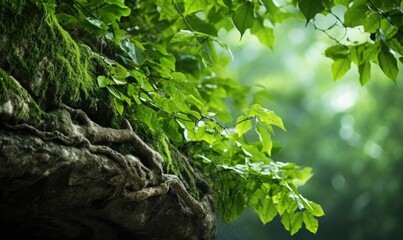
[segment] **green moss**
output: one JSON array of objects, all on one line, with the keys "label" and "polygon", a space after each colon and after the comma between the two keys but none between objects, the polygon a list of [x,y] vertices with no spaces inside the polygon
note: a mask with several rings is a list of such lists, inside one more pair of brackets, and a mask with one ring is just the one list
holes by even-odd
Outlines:
[{"label": "green moss", "polygon": [[[22,87],[25,92],[30,96],[32,102],[43,111],[58,106],[61,102],[82,109],[88,113],[92,119],[97,119],[99,124],[110,126],[114,113],[109,94],[105,90],[97,87],[96,80],[95,66],[101,69],[105,65],[89,47],[78,43],[60,26],[54,14],[53,0],[22,0],[14,1],[0,0],[0,68],[3,69],[2,75],[14,77]],[[3,78],[0,84],[1,101],[7,100],[6,89],[10,89]]]},{"label": "green moss", "polygon": [[162,133],[160,136],[160,141],[163,148],[163,152],[165,156],[165,165],[168,173],[171,173],[176,174],[177,172],[173,167],[173,163],[171,155],[171,152],[168,145],[167,141]]},{"label": "green moss", "polygon": [[1,67],[0,70],[0,104],[5,102],[9,100],[9,91],[11,91],[18,95],[22,96],[23,97],[27,97],[27,93],[22,89],[21,89],[15,81],[15,80],[12,79],[7,72],[5,72]]},{"label": "green moss", "polygon": [[1,45],[0,52],[0,65],[9,73],[14,76],[39,104],[45,109],[49,107],[56,106],[61,102],[74,105],[80,104],[84,101],[91,101],[90,96],[99,90],[95,84],[95,77],[90,74],[91,58],[86,50],[79,46],[59,24],[53,13],[45,12],[32,3],[19,1],[21,9],[19,13],[11,17],[3,10],[4,1],[0,3],[1,27],[5,32],[2,36],[0,32]]},{"label": "green moss", "polygon": [[175,175],[179,177],[183,180],[186,187],[191,196],[198,199],[200,195],[196,185],[197,180],[195,174],[191,168],[188,159],[181,153],[179,151],[176,147],[170,144],[163,136],[163,134],[159,134],[157,139],[154,140],[155,144],[154,148],[163,155],[165,162],[164,166],[167,173]]},{"label": "green moss", "polygon": [[23,121],[27,122],[32,123],[40,122],[41,116],[42,118],[43,113],[35,102],[31,99],[29,94],[22,88],[19,85],[15,80],[11,78],[7,72],[0,68],[0,106],[7,102],[11,99],[14,110],[13,117],[15,121]]},{"label": "green moss", "polygon": [[10,12],[14,13],[18,15],[21,14],[22,9],[25,4],[26,0],[0,0],[0,5],[2,9],[5,12]]},{"label": "green moss", "polygon": [[9,100],[8,93],[8,89],[10,84],[9,83],[9,77],[8,77],[6,72],[4,72],[0,67],[0,105],[8,101]]}]

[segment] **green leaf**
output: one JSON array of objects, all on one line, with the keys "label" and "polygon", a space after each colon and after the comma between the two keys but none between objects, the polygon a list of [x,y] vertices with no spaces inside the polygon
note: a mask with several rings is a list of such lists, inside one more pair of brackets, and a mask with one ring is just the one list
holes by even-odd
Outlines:
[{"label": "green leaf", "polygon": [[332,77],[335,82],[337,80],[344,76],[345,73],[350,69],[351,65],[351,60],[346,57],[347,58],[343,58],[335,59],[331,66],[332,70]]},{"label": "green leaf", "polygon": [[285,131],[287,131],[286,130],[284,126],[281,118],[272,111],[266,111],[264,112],[263,112],[259,115],[258,116],[259,121],[267,125],[270,124],[270,125],[274,125]]},{"label": "green leaf", "polygon": [[368,12],[367,0],[355,0],[353,6],[352,6],[345,12],[344,17],[344,24],[349,27],[354,27],[362,25],[364,25],[366,20],[367,10]]},{"label": "green leaf", "polygon": [[355,45],[349,46],[349,51],[348,55],[349,59],[353,62],[358,66],[365,63],[370,61],[369,59],[365,59],[364,54],[364,53],[367,48],[368,47],[364,44],[358,44],[360,45]]},{"label": "green leaf", "polygon": [[295,16],[289,12],[286,12],[282,11],[280,7],[276,6],[277,5],[273,3],[273,0],[261,0],[266,9],[266,13],[265,17],[267,17],[270,21],[270,22],[274,24],[283,22],[284,20],[290,17]]},{"label": "green leaf", "polygon": [[171,140],[179,143],[183,141],[182,135],[179,131],[179,126],[177,122],[173,119],[171,119],[169,120],[164,122],[163,127],[165,133],[169,138]]},{"label": "green leaf", "polygon": [[195,140],[201,141],[203,140],[210,144],[211,144],[217,141],[218,140],[214,134],[217,132],[210,125],[203,123],[200,127],[200,123],[204,121],[202,121],[201,120],[197,126],[196,125],[195,131],[195,135],[196,139]]},{"label": "green leaf", "polygon": [[175,61],[176,59],[172,56],[168,56],[166,57],[162,57],[160,58],[160,62],[162,66],[165,66],[170,69],[174,71],[175,71]]},{"label": "green leaf", "polygon": [[293,217],[291,223],[290,230],[290,234],[293,235],[299,231],[301,229],[303,220],[303,216],[301,212],[296,212]]},{"label": "green leaf", "polygon": [[271,130],[272,129],[271,125],[274,125],[280,128],[285,131],[285,128],[282,121],[280,117],[274,113],[274,112],[262,107],[261,105],[257,104],[253,104],[251,108],[245,109],[243,110],[246,116],[249,117],[257,117],[258,121],[262,123],[267,128]]},{"label": "green leaf", "polygon": [[117,85],[126,85],[127,83],[127,82],[124,78],[120,79],[113,76],[112,77],[113,82]]},{"label": "green leaf", "polygon": [[263,204],[259,206],[261,207],[256,208],[256,211],[259,217],[263,224],[265,224],[273,220],[273,218],[277,215],[277,211],[273,202],[271,198],[267,197],[267,198],[263,200]]},{"label": "green leaf", "polygon": [[259,139],[263,146],[262,148],[262,152],[265,152],[271,155],[272,143],[273,145],[272,141],[271,136],[268,131],[259,124],[256,124],[256,129],[255,129],[259,137]]},{"label": "green leaf", "polygon": [[[260,206],[260,207],[263,206],[263,202],[266,198],[267,194],[267,192],[260,188],[258,188],[254,193],[249,196],[248,200],[248,204],[256,209]],[[261,170],[261,168],[256,167],[258,172],[262,171]],[[257,165],[256,163],[255,165]]]},{"label": "green leaf", "polygon": [[241,38],[247,29],[252,27],[254,22],[253,2],[246,1],[248,2],[244,3],[237,9],[232,18],[235,26],[241,34]]},{"label": "green leaf", "polygon": [[379,65],[382,70],[385,74],[387,76],[394,81],[396,81],[397,76],[398,72],[397,61],[396,59],[386,46],[384,46],[378,54],[378,57]]},{"label": "green leaf", "polygon": [[379,51],[381,50],[381,47],[380,42],[375,42],[374,44],[366,43],[365,42],[364,49],[365,49],[363,53],[363,58],[367,61],[372,61],[376,59],[377,59]]},{"label": "green leaf", "polygon": [[120,98],[121,96],[121,100],[122,100],[128,104],[130,107],[131,103],[131,98],[129,98],[123,94],[121,94]]},{"label": "green leaf", "polygon": [[124,107],[124,101],[121,100],[117,98],[113,98],[115,106],[116,109],[121,116],[123,115]]},{"label": "green leaf", "polygon": [[106,77],[102,75],[101,75],[97,77],[98,86],[101,88],[105,87],[111,83],[111,80]]},{"label": "green leaf", "polygon": [[236,126],[236,130],[238,134],[238,136],[242,136],[245,133],[251,129],[252,125],[251,121],[248,117],[244,116],[239,116],[241,117],[238,117]]},{"label": "green leaf", "polygon": [[129,16],[131,12],[130,8],[129,8],[123,4],[118,5],[116,4],[106,4],[105,6],[99,9],[100,15],[103,20],[108,24],[113,22],[114,21],[120,21],[120,18],[123,16]]},{"label": "green leaf", "polygon": [[296,179],[292,182],[297,186],[299,186],[304,184],[311,178],[313,174],[312,172],[312,168],[308,167],[305,167],[300,170],[296,171],[295,176]]},{"label": "green leaf", "polygon": [[251,29],[251,33],[255,35],[259,40],[262,44],[270,48],[273,48],[274,44],[275,37],[274,36],[274,32],[273,28],[269,27],[265,27],[263,24],[256,20]]},{"label": "green leaf", "polygon": [[226,222],[230,222],[233,221],[236,219],[236,217],[237,219],[244,209],[245,200],[242,194],[243,193],[237,192],[234,197],[233,201],[228,201],[227,204],[227,210],[229,210],[226,215],[223,216],[226,218],[222,219]]},{"label": "green leaf", "polygon": [[134,115],[136,119],[146,124],[150,130],[155,131],[158,127],[158,125],[154,125],[153,123],[153,119],[157,119],[158,121],[158,118],[154,116],[153,111],[149,108],[144,105],[140,104],[136,106],[135,114]]},{"label": "green leaf", "polygon": [[137,65],[141,65],[144,61],[144,54],[142,49],[138,47],[128,38],[123,38],[120,42],[120,47],[130,58],[133,62],[133,63]]},{"label": "green leaf", "polygon": [[370,62],[364,62],[358,66],[358,70],[359,70],[360,77],[359,77],[361,85],[363,86],[370,80],[371,72],[371,67]]},{"label": "green leaf", "polygon": [[349,49],[349,48],[343,45],[339,44],[332,46],[326,49],[325,52],[325,56],[334,59],[343,58],[347,57]]},{"label": "green leaf", "polygon": [[296,201],[290,196],[293,196],[289,193],[288,193],[286,189],[282,188],[281,191],[280,196],[281,196],[279,200],[276,205],[276,208],[279,213],[282,214],[287,211],[292,212],[290,211],[294,211],[298,207]]},{"label": "green leaf", "polygon": [[204,10],[207,8],[208,4],[207,5],[207,0],[184,0],[185,13],[186,15],[192,13]]},{"label": "green leaf", "polygon": [[64,13],[60,13],[56,15],[59,22],[63,25],[63,28],[70,29],[77,27],[78,23],[79,25],[79,20],[75,17],[71,15]]},{"label": "green leaf", "polygon": [[298,6],[302,13],[305,17],[307,21],[307,23],[313,18],[314,18],[316,14],[320,13],[325,9],[323,4],[322,0],[298,0]]},{"label": "green leaf", "polygon": [[87,22],[91,24],[93,26],[99,29],[106,30],[108,29],[108,26],[102,21],[98,19],[92,17],[88,17],[87,19],[86,17]]},{"label": "green leaf", "polygon": [[310,212],[306,211],[305,211],[302,213],[303,217],[303,221],[305,225],[306,229],[313,233],[316,233],[318,229],[318,221]]},{"label": "green leaf", "polygon": [[119,63],[115,63],[114,65],[115,66],[111,68],[111,74],[116,78],[123,79],[127,77],[128,72],[126,68],[120,64]]},{"label": "green leaf", "polygon": [[[403,46],[399,40],[395,37],[391,39],[387,42],[387,46],[401,55],[403,55]],[[403,35],[399,35],[398,37],[403,36]]]},{"label": "green leaf", "polygon": [[365,19],[364,26],[365,32],[372,33],[374,33],[378,31],[380,26],[381,15],[377,12],[372,12],[368,14],[368,15]]},{"label": "green leaf", "polygon": [[120,100],[122,100],[121,97],[121,93],[114,87],[110,85],[106,86],[106,87],[111,94],[116,98]]},{"label": "green leaf", "polygon": [[291,213],[291,214],[286,211],[284,212],[283,213],[281,217],[281,222],[286,230],[289,231],[290,231],[292,222],[291,224],[293,213]]},{"label": "green leaf", "polygon": [[159,20],[166,20],[164,19],[170,20],[174,19],[179,16],[179,14],[177,10],[172,3],[172,0],[156,0],[155,2],[161,9],[160,16]]},{"label": "green leaf", "polygon": [[170,44],[181,44],[186,42],[191,43],[197,43],[197,39],[195,35],[191,31],[185,30],[181,30],[174,35],[170,41]]},{"label": "green leaf", "polygon": [[316,202],[309,201],[309,204],[312,209],[310,209],[311,212],[313,216],[319,217],[324,216],[324,212],[322,208],[319,204],[315,203]]}]

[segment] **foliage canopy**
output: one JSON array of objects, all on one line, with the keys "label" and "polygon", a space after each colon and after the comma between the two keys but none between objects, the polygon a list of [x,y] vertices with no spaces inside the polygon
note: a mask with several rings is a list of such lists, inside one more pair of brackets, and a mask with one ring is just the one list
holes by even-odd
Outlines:
[{"label": "foliage canopy", "polygon": [[[307,23],[329,35],[336,43],[325,51],[327,57],[333,59],[332,72],[334,80],[340,79],[350,68],[352,63],[357,65],[362,86],[370,80],[371,64],[379,65],[385,75],[395,81],[398,73],[397,56],[403,55],[403,22],[402,13],[403,1],[397,0],[374,1],[370,0],[214,0],[158,0],[154,1],[114,0],[93,0],[53,1],[37,0],[37,5],[45,8],[51,18],[56,7],[56,15],[60,23],[73,37],[89,46],[92,53],[102,60],[106,70],[98,72],[97,85],[112,94],[117,112],[122,116],[131,115],[144,124],[153,132],[161,136],[162,141],[169,142],[187,153],[195,165],[203,169],[215,191],[216,204],[225,223],[236,219],[246,206],[256,210],[263,223],[269,222],[278,214],[285,228],[293,235],[305,224],[306,229],[315,233],[318,227],[317,217],[324,215],[322,208],[317,204],[304,198],[297,190],[298,186],[306,182],[311,175],[311,169],[299,167],[295,164],[272,161],[270,155],[280,147],[272,139],[275,127],[285,131],[281,118],[266,108],[255,98],[246,106],[246,93],[251,89],[224,75],[224,68],[231,54],[227,46],[218,37],[219,30],[236,28],[242,36],[248,28],[264,45],[272,48],[274,44],[274,27],[289,17],[305,18]],[[333,18],[335,23],[324,29],[315,26],[315,17],[319,14]],[[350,38],[348,31],[355,28],[361,29],[366,39],[359,42]],[[243,114],[235,117],[229,109],[231,104],[242,107]],[[249,142],[244,134],[256,131],[259,141]],[[166,148],[166,169],[173,172],[169,150]]]}]

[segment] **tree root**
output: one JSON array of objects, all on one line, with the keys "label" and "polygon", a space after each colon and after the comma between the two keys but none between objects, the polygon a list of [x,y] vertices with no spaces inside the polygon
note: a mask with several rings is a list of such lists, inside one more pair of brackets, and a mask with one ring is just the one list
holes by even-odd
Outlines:
[{"label": "tree root", "polygon": [[[74,109],[66,105],[61,105],[57,112],[60,117],[56,117],[54,122],[47,123],[53,125],[43,127],[43,129],[54,129],[51,131],[44,131],[34,126],[24,123],[16,125],[11,125],[3,122],[2,124],[7,128],[16,131],[26,131],[30,132],[44,141],[50,141],[59,142],[64,145],[87,149],[90,153],[107,156],[117,163],[121,170],[125,171],[125,177],[121,179],[117,180],[117,192],[114,194],[121,194],[127,201],[143,201],[151,197],[165,194],[171,189],[176,193],[188,208],[197,216],[202,217],[205,215],[205,210],[202,204],[195,200],[188,192],[178,177],[173,175],[165,174],[163,168],[163,159],[160,154],[155,151],[144,142],[133,130],[129,122],[126,120],[127,129],[115,129],[103,127],[97,124],[90,119],[84,111],[78,109]],[[138,158],[133,155],[125,155],[105,145],[119,143],[130,144],[138,154]],[[61,115],[60,111],[67,112]]]}]

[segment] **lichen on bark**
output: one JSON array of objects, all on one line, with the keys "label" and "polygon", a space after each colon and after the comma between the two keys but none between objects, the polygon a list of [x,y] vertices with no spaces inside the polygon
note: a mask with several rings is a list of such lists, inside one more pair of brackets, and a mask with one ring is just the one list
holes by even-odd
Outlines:
[{"label": "lichen on bark", "polygon": [[[67,32],[60,26],[52,13],[47,13],[33,1],[13,1],[0,0],[0,191],[0,224],[3,235],[10,240],[24,237],[35,239],[210,239],[215,237],[215,223],[212,197],[207,184],[181,153],[165,143],[144,128],[138,128],[132,118],[127,121],[119,118],[107,93],[96,86],[96,74],[95,65],[101,64],[90,48],[73,40]],[[169,155],[176,164],[170,164],[169,175],[161,155],[155,149],[173,150],[176,154]],[[134,126],[142,134],[140,138],[130,126]],[[152,140],[147,143],[141,139]]]}]

